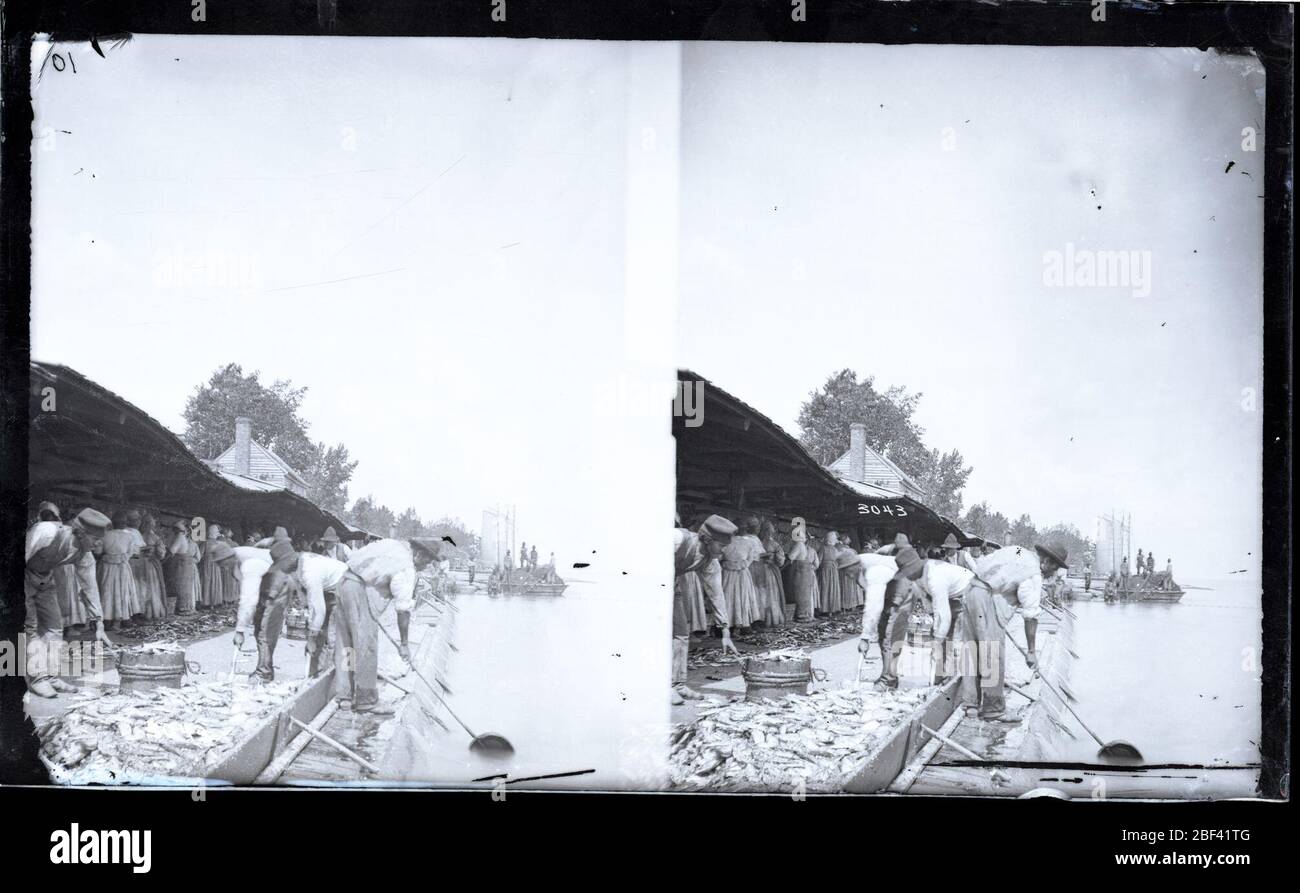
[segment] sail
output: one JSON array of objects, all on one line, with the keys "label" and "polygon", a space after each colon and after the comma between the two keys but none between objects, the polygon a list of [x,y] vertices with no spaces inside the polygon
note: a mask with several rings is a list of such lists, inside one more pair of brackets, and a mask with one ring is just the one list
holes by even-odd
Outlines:
[{"label": "sail", "polygon": [[1131,538],[1130,533],[1131,522],[1123,516],[1117,516],[1113,513],[1099,518],[1096,545],[1096,558],[1093,571],[1094,575],[1104,578],[1113,572],[1119,573],[1124,558],[1128,553]]}]

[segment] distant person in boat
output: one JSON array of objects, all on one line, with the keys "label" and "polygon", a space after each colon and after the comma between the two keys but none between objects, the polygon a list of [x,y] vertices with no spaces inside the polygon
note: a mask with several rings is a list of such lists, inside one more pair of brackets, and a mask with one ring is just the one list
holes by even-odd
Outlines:
[{"label": "distant person in boat", "polygon": [[528,567],[528,547],[525,541],[521,545],[519,551],[519,569],[524,572]]},{"label": "distant person in boat", "polygon": [[1115,573],[1111,572],[1108,577],[1104,591],[1104,598],[1106,602],[1110,602],[1114,601],[1118,598],[1119,584]]},{"label": "distant person in boat", "polygon": [[529,558],[530,568],[534,573],[537,570],[538,564],[538,553],[534,544],[534,546],[530,548]]},{"label": "distant person in boat", "polygon": [[710,558],[711,547],[725,547],[730,545],[738,529],[734,523],[718,515],[709,515],[695,532],[677,525],[674,531],[675,582],[673,600],[672,651],[672,703],[679,706],[687,699],[698,700],[704,696],[687,686],[688,655],[691,631],[686,599],[689,593],[688,573],[697,573],[704,590],[704,595],[716,623],[721,628],[721,646],[723,655],[739,653],[731,639],[727,600],[724,594],[720,566]]},{"label": "distant person in boat", "polygon": [[1172,584],[1172,558],[1167,559],[1165,574]]},{"label": "distant person in boat", "polygon": [[1018,546],[1005,547],[979,560],[975,577],[963,600],[962,645],[960,649],[961,699],[969,713],[987,721],[1017,722],[1022,718],[1018,712],[1007,709],[1005,698],[1006,627],[1016,609],[1022,612],[1029,666],[1037,667],[1036,635],[1043,591],[1043,579],[1068,566],[1066,550],[1060,547],[1036,545],[1033,550]]},{"label": "distant person in boat", "polygon": [[1139,577],[1144,575],[1146,566],[1143,550],[1140,547],[1137,554],[1135,570]]},{"label": "distant person in boat", "polygon": [[1149,577],[1155,573],[1155,561],[1153,553],[1148,553],[1146,563],[1146,573]]}]

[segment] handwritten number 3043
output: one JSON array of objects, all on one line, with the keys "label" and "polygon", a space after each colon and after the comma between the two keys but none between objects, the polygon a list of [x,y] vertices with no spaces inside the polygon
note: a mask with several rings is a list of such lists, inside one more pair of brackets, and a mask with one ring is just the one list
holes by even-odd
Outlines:
[{"label": "handwritten number 3043", "polygon": [[71,66],[72,73],[77,73],[75,61],[69,52],[66,63],[61,53],[53,53],[51,59],[51,63],[55,70],[59,72],[64,71],[66,67]]}]

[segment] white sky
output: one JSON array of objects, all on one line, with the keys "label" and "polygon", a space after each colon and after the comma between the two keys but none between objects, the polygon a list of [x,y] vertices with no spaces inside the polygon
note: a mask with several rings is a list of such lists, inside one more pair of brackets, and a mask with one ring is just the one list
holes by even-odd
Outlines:
[{"label": "white sky", "polygon": [[[310,388],[301,410],[313,439],[345,443],[359,462],[349,498],[371,494],[397,511],[413,504],[426,519],[457,515],[477,530],[484,507],[515,504],[521,538],[562,563],[586,560],[620,577],[618,561],[650,560],[619,525],[638,522],[667,541],[673,497],[672,441],[665,416],[669,392],[649,411],[610,423],[592,404],[631,365],[624,324],[626,267],[641,255],[624,250],[629,202],[674,192],[653,181],[630,193],[627,166],[663,173],[641,147],[644,126],[662,126],[675,141],[677,48],[603,42],[264,38],[138,37],[101,60],[84,45],[68,47],[78,72],[46,65],[36,90],[32,349],[34,358],[70,365],[127,398],[179,433],[186,396],[226,361]],[[658,358],[669,369],[668,325]]]},{"label": "white sky", "polygon": [[[78,71],[45,66],[36,90],[32,355],[74,366],[180,432],[185,398],[223,362],[310,387],[302,412],[315,439],[346,443],[360,463],[349,493],[478,525],[483,507],[517,504],[521,537],[566,563],[598,554],[647,567],[646,537],[665,537],[674,488],[665,381],[674,362],[697,369],[794,431],[799,402],[843,365],[925,394],[918,416],[931,446],[960,449],[975,469],[965,499],[1094,532],[1094,516],[1113,507],[1133,512],[1139,545],[1193,577],[1258,565],[1260,412],[1242,411],[1242,389],[1261,386],[1262,151],[1241,151],[1241,128],[1262,126],[1263,73],[1255,64],[1191,50],[910,47],[382,39],[139,37],[101,59],[83,45],[69,47]],[[1151,252],[1152,293],[1043,286],[1043,254],[1067,247]]]},{"label": "white sky", "polygon": [[[680,360],[796,432],[799,404],[842,366],[924,394],[917,416],[930,446],[959,449],[974,468],[964,505],[984,500],[1012,517],[1026,511],[1040,524],[1068,521],[1095,537],[1097,515],[1113,508],[1133,513],[1136,546],[1155,551],[1160,567],[1171,554],[1179,576],[1221,576],[1240,567],[1258,571],[1261,414],[1242,410],[1243,389],[1262,385],[1263,72],[1253,61],[1187,50],[740,44],[689,44],[683,51]],[[1047,288],[1043,285],[1044,252],[1065,251],[1068,242],[1078,249],[1150,251],[1152,293],[1137,299],[1130,289]],[[1260,129],[1259,152],[1242,152],[1242,128]],[[944,149],[945,127],[956,138],[951,152]]]}]

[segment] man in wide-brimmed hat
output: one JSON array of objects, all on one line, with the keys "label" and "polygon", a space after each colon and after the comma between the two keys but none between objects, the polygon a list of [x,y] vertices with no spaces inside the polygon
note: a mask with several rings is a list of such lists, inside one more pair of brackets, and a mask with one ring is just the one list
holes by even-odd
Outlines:
[{"label": "man in wide-brimmed hat", "polygon": [[24,584],[26,607],[27,664],[26,668],[28,690],[37,697],[52,698],[61,692],[75,693],[79,689],[58,677],[63,624],[54,572],[57,567],[67,564],[74,565],[78,595],[86,610],[87,622],[95,627],[97,641],[111,645],[104,631],[94,562],[82,561],[103,539],[111,523],[107,515],[87,507],[66,525],[57,520],[40,520],[27,531],[25,547],[26,558]]},{"label": "man in wide-brimmed hat", "polygon": [[1007,710],[1004,691],[1006,651],[1005,635],[1013,635],[1006,628],[1017,608],[1023,616],[1029,667],[1036,667],[1036,632],[1041,606],[1044,579],[1067,565],[1067,553],[1062,547],[1038,545],[1032,550],[1022,546],[1006,546],[979,560],[974,580],[964,598],[960,668],[962,676],[961,696],[967,711],[986,721],[1019,722],[1019,712]]},{"label": "man in wide-brimmed hat", "polygon": [[673,607],[672,672],[672,704],[683,704],[685,699],[699,699],[703,696],[687,686],[687,669],[690,632],[689,612],[686,600],[686,575],[694,571],[700,579],[707,602],[715,617],[715,622],[721,629],[721,645],[723,654],[739,654],[730,636],[730,621],[723,589],[719,564],[710,559],[710,545],[726,546],[739,531],[736,524],[717,514],[705,518],[696,532],[678,526],[674,531],[675,576]]},{"label": "man in wide-brimmed hat", "polygon": [[335,559],[346,562],[351,555],[353,550],[341,542],[334,527],[328,526],[320,538],[320,542],[324,547],[322,554]]},{"label": "man in wide-brimmed hat", "polygon": [[965,568],[973,572],[975,568],[975,561],[965,550],[955,535],[950,532],[946,537],[940,548],[944,554],[944,560],[948,562]]}]

